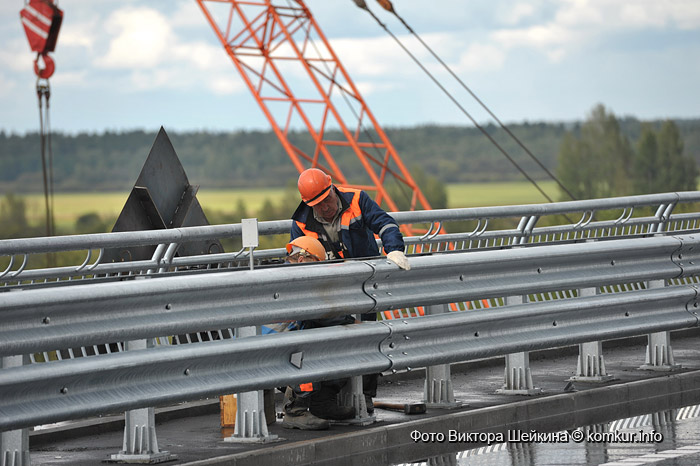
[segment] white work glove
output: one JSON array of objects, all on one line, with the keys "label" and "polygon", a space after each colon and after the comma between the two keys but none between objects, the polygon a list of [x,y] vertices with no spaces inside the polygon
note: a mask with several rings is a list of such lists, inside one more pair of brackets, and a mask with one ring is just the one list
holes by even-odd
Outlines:
[{"label": "white work glove", "polygon": [[402,251],[396,250],[388,253],[386,258],[394,263],[400,268],[404,270],[410,270],[410,265],[408,259]]}]

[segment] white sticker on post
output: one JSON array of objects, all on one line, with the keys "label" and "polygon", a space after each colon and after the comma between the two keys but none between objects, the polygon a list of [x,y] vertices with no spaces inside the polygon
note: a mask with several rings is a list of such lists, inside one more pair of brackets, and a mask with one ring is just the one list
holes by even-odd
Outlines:
[{"label": "white sticker on post", "polygon": [[259,243],[258,230],[258,225],[257,218],[252,218],[248,219],[241,219],[242,231],[242,247],[247,248],[254,247],[252,248],[258,247]]}]

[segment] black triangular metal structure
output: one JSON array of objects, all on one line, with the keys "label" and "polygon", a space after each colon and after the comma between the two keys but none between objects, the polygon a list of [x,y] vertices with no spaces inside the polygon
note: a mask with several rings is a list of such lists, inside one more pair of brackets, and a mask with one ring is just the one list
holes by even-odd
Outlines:
[{"label": "black triangular metal structure", "polygon": [[[208,221],[196,197],[199,186],[190,185],[181,163],[163,127],[161,126],[148,156],[133,188],[112,230],[116,232],[149,230],[208,225]],[[155,250],[155,246],[140,246],[105,250],[105,262],[114,262],[151,259]],[[177,251],[177,256],[188,256],[223,252],[223,247],[217,239],[189,242],[181,244]]]}]

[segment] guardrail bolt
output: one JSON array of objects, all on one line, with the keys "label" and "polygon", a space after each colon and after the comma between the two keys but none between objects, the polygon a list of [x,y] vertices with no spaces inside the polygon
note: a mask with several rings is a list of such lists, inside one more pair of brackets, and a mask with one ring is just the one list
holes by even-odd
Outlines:
[{"label": "guardrail bolt", "polygon": [[541,268],[537,268],[537,272],[538,274],[542,273],[542,269]]},{"label": "guardrail bolt", "polygon": [[410,340],[410,336],[408,335],[404,335],[404,339],[406,340]]},{"label": "guardrail bolt", "polygon": [[407,366],[406,368],[407,372],[409,372],[413,369],[411,367]]},{"label": "guardrail bolt", "polygon": [[171,310],[172,309],[172,305],[169,303],[165,305],[165,309],[167,310]]},{"label": "guardrail bolt", "polygon": [[625,317],[629,317],[630,313],[629,315],[629,312],[625,312]]},{"label": "guardrail bolt", "polygon": [[43,324],[49,324],[50,322],[50,317],[46,316],[48,317],[45,317],[42,321]]},{"label": "guardrail bolt", "polygon": [[373,289],[378,289],[379,286],[378,283],[374,283],[372,286]]},{"label": "guardrail bolt", "polygon": [[460,275],[459,278],[460,281],[464,281],[464,275]]},{"label": "guardrail bolt", "polygon": [[611,263],[612,266],[616,265],[615,264],[615,260],[612,260]]},{"label": "guardrail bolt", "polygon": [[274,293],[273,297],[274,299],[278,299],[280,295],[278,294],[280,293],[275,292],[277,293]]},{"label": "guardrail bolt", "polygon": [[184,374],[184,375],[189,376],[190,374],[190,369],[188,368],[189,369],[185,369]]},{"label": "guardrail bolt", "polygon": [[678,257],[680,259],[682,259],[683,255],[682,257],[682,254],[679,254]]},{"label": "guardrail bolt", "polygon": [[389,347],[393,349],[396,346],[394,342],[390,342],[392,343],[389,343]]},{"label": "guardrail bolt", "polygon": [[479,337],[479,332],[478,331],[474,333],[474,335],[475,337]]},{"label": "guardrail bolt", "polygon": [[557,326],[557,322],[555,320],[553,323],[553,326]]},{"label": "guardrail bolt", "polygon": [[63,394],[67,394],[68,392],[68,391],[67,387],[63,387],[60,389],[60,393]]}]

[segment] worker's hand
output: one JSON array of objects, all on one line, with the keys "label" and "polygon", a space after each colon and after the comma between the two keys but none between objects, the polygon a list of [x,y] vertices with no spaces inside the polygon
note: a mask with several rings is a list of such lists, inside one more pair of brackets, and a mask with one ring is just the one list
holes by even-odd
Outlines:
[{"label": "worker's hand", "polygon": [[408,259],[402,251],[397,250],[387,253],[387,259],[388,259],[404,270],[410,270],[410,265]]}]

